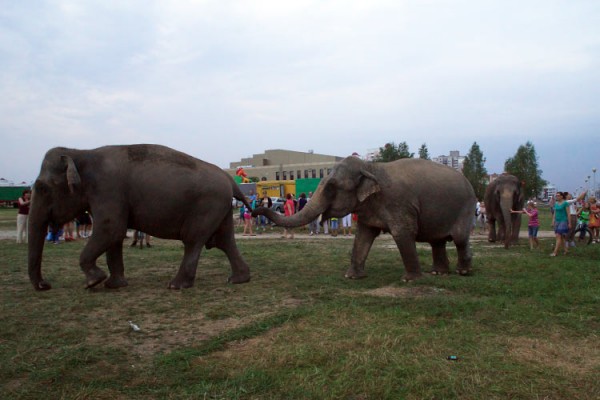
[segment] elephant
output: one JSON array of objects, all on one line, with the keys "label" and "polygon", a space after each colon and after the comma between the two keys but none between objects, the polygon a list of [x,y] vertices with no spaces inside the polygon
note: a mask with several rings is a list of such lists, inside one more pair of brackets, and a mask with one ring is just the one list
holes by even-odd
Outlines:
[{"label": "elephant", "polygon": [[[489,242],[503,241],[506,249],[512,244],[518,242],[520,226],[521,226],[521,214],[511,213],[511,210],[522,210],[525,200],[523,185],[518,178],[513,175],[507,174],[502,174],[488,185],[485,192],[484,201],[489,228],[488,239]],[[496,221],[498,224],[498,232],[496,232]]]},{"label": "elephant", "polygon": [[433,274],[449,274],[449,262],[446,251],[446,242],[453,241],[458,251],[458,263],[457,272],[462,275],[470,275],[472,258],[469,241],[476,201],[472,186],[461,173],[449,167],[422,159],[402,159],[386,163],[366,162],[355,156],[350,156],[335,164],[331,173],[321,181],[314,194],[303,210],[289,217],[283,217],[269,209],[255,208],[253,215],[263,214],[281,227],[295,227],[305,225],[314,220],[321,214],[323,221],[332,217],[340,218],[350,213],[356,213],[358,221],[358,228],[353,244],[350,267],[344,276],[353,280],[366,277],[365,262],[375,238],[383,232],[391,234],[399,250],[405,268],[404,281],[410,281],[422,276],[415,242],[428,242],[432,246],[433,260]]},{"label": "elephant", "polygon": [[[232,197],[242,201],[246,207],[250,206],[234,180],[219,167],[164,146],[147,144],[107,146],[86,151],[59,147],[50,149],[43,159],[40,172],[34,184],[28,228],[28,271],[30,280],[36,290],[48,290],[52,287],[42,276],[41,269],[44,240],[48,227],[59,227],[87,210],[94,216],[94,231],[80,254],[79,264],[85,276],[87,289],[104,282],[106,288],[120,288],[128,285],[124,275],[123,244],[128,229],[135,229],[160,238],[180,240],[184,243],[184,255],[177,274],[167,286],[172,289],[181,289],[193,286],[198,262],[202,249],[216,247],[226,253],[232,268],[229,283],[244,283],[250,280],[249,268],[236,247],[232,211]],[[105,252],[110,278],[96,264],[96,259]]]}]

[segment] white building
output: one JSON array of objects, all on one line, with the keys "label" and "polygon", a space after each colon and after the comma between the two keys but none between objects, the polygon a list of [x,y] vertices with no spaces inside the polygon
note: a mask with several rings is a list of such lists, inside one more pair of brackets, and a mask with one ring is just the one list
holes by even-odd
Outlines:
[{"label": "white building", "polygon": [[552,198],[556,198],[555,197],[557,191],[556,187],[554,185],[548,184],[550,185],[545,186],[542,188],[542,192],[539,194],[539,198],[544,201],[549,201],[551,197]]},{"label": "white building", "polygon": [[432,161],[441,164],[451,167],[459,171],[462,171],[463,165],[466,156],[461,156],[459,150],[450,151],[450,155],[441,155],[437,157],[432,158]]}]

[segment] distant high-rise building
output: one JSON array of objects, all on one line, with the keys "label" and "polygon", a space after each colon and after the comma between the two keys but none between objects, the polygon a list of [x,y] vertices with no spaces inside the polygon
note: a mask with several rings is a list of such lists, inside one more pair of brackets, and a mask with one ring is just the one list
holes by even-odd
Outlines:
[{"label": "distant high-rise building", "polygon": [[461,156],[459,150],[452,150],[449,155],[441,155],[437,157],[432,158],[432,161],[441,164],[448,166],[457,170],[462,171],[465,156]]}]

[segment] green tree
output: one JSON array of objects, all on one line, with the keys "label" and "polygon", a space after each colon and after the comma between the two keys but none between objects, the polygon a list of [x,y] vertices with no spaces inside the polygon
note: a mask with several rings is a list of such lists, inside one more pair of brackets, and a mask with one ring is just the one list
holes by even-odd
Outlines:
[{"label": "green tree", "polygon": [[398,153],[400,156],[400,158],[412,158],[414,157],[414,153],[410,153],[409,151],[409,147],[406,142],[403,142],[398,145]]},{"label": "green tree", "polygon": [[542,177],[542,172],[538,166],[538,161],[534,145],[528,141],[525,145],[521,145],[518,149],[514,157],[507,159],[504,166],[505,171],[519,178],[526,185],[524,187],[526,198],[536,198],[547,183]]},{"label": "green tree", "polygon": [[408,151],[408,145],[404,142],[400,143],[398,146],[393,142],[389,143],[386,143],[385,146],[379,148],[379,156],[375,157],[375,161],[380,162],[388,162],[398,160],[402,158],[410,158],[414,155]]},{"label": "green tree", "polygon": [[475,192],[476,197],[481,201],[484,197],[487,184],[487,171],[484,165],[486,160],[482,153],[478,144],[474,142],[464,160],[462,172],[471,184]]},{"label": "green tree", "polygon": [[419,156],[419,158],[427,160],[430,160],[430,157],[428,151],[427,145],[424,143],[423,143],[420,148],[418,152]]},{"label": "green tree", "polygon": [[382,147],[379,148],[379,155],[375,159],[376,162],[388,162],[393,161],[404,158],[412,158],[415,154],[409,152],[409,148],[406,142],[403,142],[396,146],[397,145],[393,142],[387,143]]}]

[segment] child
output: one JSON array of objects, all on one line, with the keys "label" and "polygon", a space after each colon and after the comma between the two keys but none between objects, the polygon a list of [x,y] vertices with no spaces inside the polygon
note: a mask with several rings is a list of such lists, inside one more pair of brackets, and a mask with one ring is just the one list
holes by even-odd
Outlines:
[{"label": "child", "polygon": [[331,218],[330,220],[330,224],[331,236],[336,237],[338,234],[339,225],[338,224],[338,218]]},{"label": "child", "polygon": [[588,225],[595,243],[599,243],[600,221],[600,207],[598,207],[596,198],[591,196],[589,200],[590,206],[590,219]]},{"label": "child", "polygon": [[518,213],[525,214],[529,217],[528,228],[528,234],[529,238],[530,250],[532,250],[540,245],[537,237],[539,228],[539,223],[537,206],[534,201],[530,201],[527,203],[527,207],[520,211],[511,210],[511,213]]},{"label": "child", "polygon": [[585,235],[585,231],[588,226],[590,218],[590,204],[589,202],[585,202],[582,207],[577,213],[578,221],[578,225],[579,223],[581,231],[580,233],[579,240],[581,241],[584,239]]},{"label": "child", "polygon": [[255,235],[252,230],[252,217],[250,209],[248,209],[244,207],[244,215],[243,213],[244,219],[244,225],[243,236],[255,236]]}]

